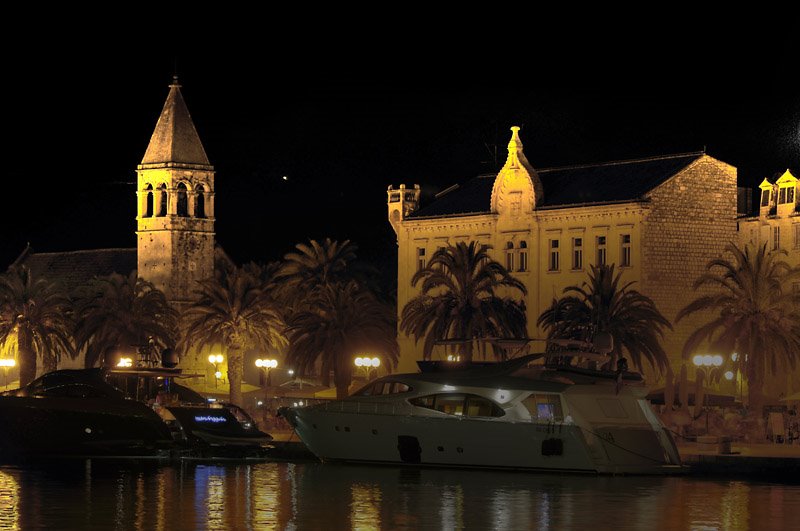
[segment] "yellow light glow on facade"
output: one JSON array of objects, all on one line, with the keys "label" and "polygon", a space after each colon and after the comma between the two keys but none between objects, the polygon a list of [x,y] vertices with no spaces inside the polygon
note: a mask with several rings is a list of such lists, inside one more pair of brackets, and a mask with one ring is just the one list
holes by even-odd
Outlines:
[{"label": "yellow light glow on facade", "polygon": [[12,358],[13,359],[0,359],[0,367],[15,367],[16,365],[16,360]]},{"label": "yellow light glow on facade", "polygon": [[118,361],[117,366],[117,367],[124,368],[129,368],[133,366],[133,362],[132,358],[127,357],[123,357]]}]

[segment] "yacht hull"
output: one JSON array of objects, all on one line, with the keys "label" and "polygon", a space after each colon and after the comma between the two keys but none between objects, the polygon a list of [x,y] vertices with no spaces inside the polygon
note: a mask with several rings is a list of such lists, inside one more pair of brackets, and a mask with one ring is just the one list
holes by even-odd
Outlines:
[{"label": "yacht hull", "polygon": [[293,408],[284,413],[310,451],[324,461],[368,462],[415,465],[563,471],[609,474],[669,474],[684,472],[664,444],[665,436],[648,427],[595,426],[590,429],[573,424],[554,423],[545,424],[451,417],[439,418],[424,416],[338,412],[318,407]]}]

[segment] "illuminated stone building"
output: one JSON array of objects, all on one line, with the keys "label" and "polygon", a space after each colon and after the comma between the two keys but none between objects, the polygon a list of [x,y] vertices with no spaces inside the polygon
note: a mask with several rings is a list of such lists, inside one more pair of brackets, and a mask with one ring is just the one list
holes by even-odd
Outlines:
[{"label": "illuminated stone building", "polygon": [[14,263],[27,265],[33,273],[61,282],[70,291],[95,277],[118,273],[127,276],[133,271],[165,292],[169,301],[179,308],[191,301],[196,281],[213,275],[215,255],[224,254],[215,245],[214,220],[214,168],[210,164],[180,91],[180,86],[174,81],[141,163],[137,168],[137,248],[100,249],[47,253],[36,253],[28,246]]},{"label": "illuminated stone building", "polygon": [[137,168],[137,235],[138,239],[137,260],[139,276],[151,282],[165,293],[170,301],[179,307],[191,302],[198,281],[213,276],[215,243],[214,222],[214,169],[209,161],[182,96],[176,79],[170,86],[170,91],[142,161]]},{"label": "illuminated stone building", "polygon": [[[749,243],[759,246],[766,244],[768,250],[784,250],[789,253],[783,258],[793,265],[800,263],[800,200],[797,189],[798,179],[788,169],[772,183],[766,177],[759,186],[759,210],[757,215],[739,218],[739,243],[743,245]],[[800,282],[794,288],[800,291]]]},{"label": "illuminated stone building", "polygon": [[[524,154],[518,127],[512,127],[507,160],[497,175],[482,175],[439,192],[432,204],[420,205],[420,186],[388,188],[388,218],[398,237],[398,315],[418,290],[411,287],[411,279],[437,249],[458,242],[474,241],[491,246],[491,254],[527,286],[528,337],[543,338],[545,334],[535,326],[538,317],[567,286],[582,284],[592,263],[616,264],[625,281],[636,281],[634,287],[652,298],[666,318],[673,320],[678,310],[698,295],[691,287],[709,259],[721,256],[725,244],[737,238],[737,169],[701,152],[613,162],[536,170]],[[663,344],[675,368],[681,365],[680,353],[686,336],[706,318],[700,315],[677,324],[673,332],[668,331]],[[422,358],[422,344],[400,334],[401,359],[398,371],[416,370],[415,361]]]},{"label": "illuminated stone building", "polygon": [[215,244],[214,219],[214,169],[208,159],[181,93],[177,79],[169,87],[169,93],[143,158],[137,169],[137,192],[131,203],[136,202],[137,248],[100,249],[45,253],[36,253],[29,245],[12,265],[25,264],[34,275],[58,281],[71,292],[96,277],[117,273],[127,276],[136,269],[138,275],[164,291],[170,303],[180,310],[193,300],[197,281],[212,276],[216,259],[228,260],[223,250]]},{"label": "illuminated stone building", "polygon": [[[798,180],[788,169],[781,175],[776,177],[773,182],[765,178],[759,186],[758,214],[744,216],[739,219],[739,245],[743,246],[750,243],[758,247],[766,244],[767,251],[784,251],[786,254],[779,257],[793,266],[800,265],[800,197],[798,197]],[[788,394],[800,390],[800,378],[797,371],[781,371],[777,375],[765,375],[764,390],[769,395],[776,395],[768,391],[777,389]],[[796,292],[800,292],[800,281],[795,281],[791,287]]]}]

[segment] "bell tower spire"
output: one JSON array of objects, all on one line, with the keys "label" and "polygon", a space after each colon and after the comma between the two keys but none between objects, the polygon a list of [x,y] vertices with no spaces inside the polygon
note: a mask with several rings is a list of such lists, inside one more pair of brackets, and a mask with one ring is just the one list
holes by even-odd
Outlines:
[{"label": "bell tower spire", "polygon": [[214,225],[214,208],[215,170],[209,161],[181,92],[181,87],[175,74],[169,88],[167,98],[142,160],[137,169],[137,197],[138,275],[164,291],[170,301],[179,307],[193,300],[198,281],[213,276],[215,238]]}]

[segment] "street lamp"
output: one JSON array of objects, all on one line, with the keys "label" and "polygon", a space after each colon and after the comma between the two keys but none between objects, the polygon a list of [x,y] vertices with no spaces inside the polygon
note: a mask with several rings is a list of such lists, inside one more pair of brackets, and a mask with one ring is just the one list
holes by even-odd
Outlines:
[{"label": "street lamp", "polygon": [[380,359],[376,357],[371,357],[366,356],[362,357],[357,357],[353,360],[357,370],[364,369],[365,379],[369,379],[370,370],[372,369],[377,370],[381,363]]},{"label": "street lamp", "polygon": [[278,367],[278,361],[275,359],[255,359],[255,365],[264,372],[265,376],[264,380],[266,383],[266,387],[271,387],[271,375],[270,370]]},{"label": "street lamp", "polygon": [[222,378],[222,373],[217,366],[222,363],[224,359],[223,355],[219,354],[212,354],[208,356],[208,360],[214,367],[215,387],[219,386],[218,385],[218,381]]},{"label": "street lamp", "polygon": [[[725,361],[721,355],[695,355],[693,358],[693,364],[697,367],[698,373],[701,373],[707,379],[710,385],[712,373],[721,369],[719,369]],[[708,393],[703,393],[703,402],[701,406],[706,414],[706,433],[708,433],[708,414],[707,401]],[[702,383],[699,384],[695,393],[695,404],[697,407],[697,392],[702,384]]]}]

